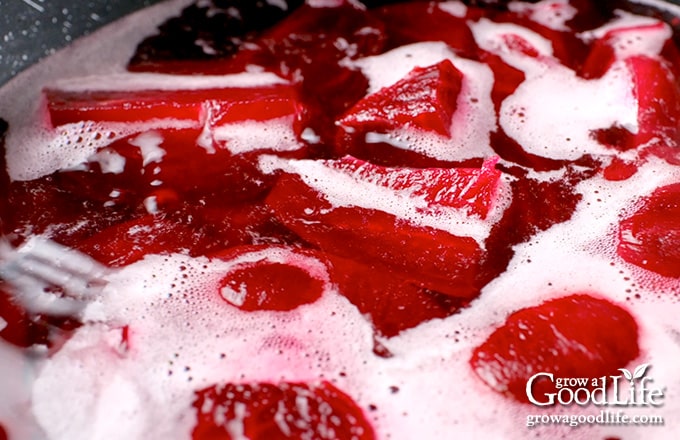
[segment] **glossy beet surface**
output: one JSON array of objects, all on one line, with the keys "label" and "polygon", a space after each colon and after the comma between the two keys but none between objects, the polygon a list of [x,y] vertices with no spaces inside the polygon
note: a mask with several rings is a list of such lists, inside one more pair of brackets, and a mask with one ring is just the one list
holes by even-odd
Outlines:
[{"label": "glossy beet surface", "polygon": [[[598,377],[618,374],[618,368],[622,368],[639,355],[637,324],[632,316],[624,309],[607,301],[585,294],[576,294],[548,301],[537,306],[522,309],[510,315],[503,324],[492,333],[485,342],[475,349],[470,360],[470,365],[481,379],[494,389],[519,401],[528,403],[527,382],[536,373],[549,372],[558,377]],[[548,393],[556,391],[554,384],[548,381],[539,381],[534,384],[534,396],[544,396]]]},{"label": "glossy beet surface", "polygon": [[[257,322],[286,344],[264,362],[230,374],[186,386],[192,393],[192,438],[375,438],[383,420],[365,417],[377,409],[354,376],[348,378],[333,351],[315,349],[325,325],[307,330],[307,338],[286,334],[328,312],[328,323],[342,320],[366,333],[346,345],[374,343],[370,357],[390,369],[406,356],[420,356],[414,341],[446,335],[441,353],[423,355],[447,365],[461,359],[471,378],[490,387],[489,400],[508,398],[526,403],[526,382],[533,373],[547,371],[567,377],[615,375],[644,353],[636,308],[619,305],[621,281],[610,290],[565,289],[569,281],[535,273],[544,290],[522,292],[509,278],[531,263],[531,248],[582,221],[583,208],[594,201],[591,184],[634,187],[635,179],[653,163],[668,171],[677,165],[680,60],[667,27],[659,22],[620,28],[589,39],[576,34],[605,25],[614,16],[607,5],[578,0],[568,28],[550,27],[517,6],[470,4],[451,11],[430,2],[399,3],[339,1],[318,8],[309,2],[212,1],[194,3],[141,43],[127,65],[128,75],[161,74],[150,78],[215,78],[245,71],[264,80],[252,86],[189,85],[173,88],[152,82],[126,90],[102,84],[85,92],[73,82],[54,83],[43,90],[44,127],[57,138],[92,149],[82,161],[32,179],[11,179],[2,163],[0,206],[2,233],[16,246],[37,233],[74,248],[123,274],[154,262],[161,265],[180,257],[201,266],[164,285],[163,297],[142,315],[173,301],[174,289],[194,282],[181,300],[199,305],[186,327],[207,325],[215,346],[243,330],[242,348],[258,360],[269,349],[247,325]],[[555,154],[552,143],[532,149],[511,128],[527,109],[507,110],[513,98],[541,79],[535,72],[562,72],[565,78],[585,87],[609,75],[627,80],[625,91],[635,115],[588,130],[584,143],[592,149]],[[612,203],[617,213],[599,213],[609,223],[573,246],[606,261],[626,281],[677,279],[680,190],[672,183]],[[83,328],[96,328],[87,318],[37,313],[8,284],[0,286],[0,338],[21,349],[48,348],[50,361]],[[406,69],[381,88],[371,65],[390,70],[385,54],[409,44],[405,58],[444,47],[437,60]],[[136,356],[148,334],[125,324],[116,357]],[[486,105],[491,121],[470,148],[457,120],[475,124],[474,111]],[[621,50],[621,42],[636,34],[651,34],[660,41],[658,55],[644,54],[648,47]],[[472,71],[491,77],[482,102],[469,93],[476,85]],[[69,136],[74,127],[90,127],[93,140]],[[495,326],[460,325],[477,314]],[[506,298],[524,305],[502,316]],[[537,394],[555,391],[548,384],[536,383]],[[488,42],[478,35],[488,24],[492,38]],[[230,317],[216,324],[205,317]]]}]

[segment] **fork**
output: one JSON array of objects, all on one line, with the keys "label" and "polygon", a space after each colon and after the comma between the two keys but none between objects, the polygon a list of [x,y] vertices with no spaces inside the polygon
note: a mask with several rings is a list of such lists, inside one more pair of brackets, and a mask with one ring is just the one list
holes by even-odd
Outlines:
[{"label": "fork", "polygon": [[48,313],[54,315],[69,315],[79,312],[86,303],[98,297],[107,284],[108,268],[90,257],[74,249],[59,244],[44,236],[33,236],[17,248],[13,247],[6,238],[0,238],[0,278],[6,282],[17,299],[30,311],[36,313]]}]

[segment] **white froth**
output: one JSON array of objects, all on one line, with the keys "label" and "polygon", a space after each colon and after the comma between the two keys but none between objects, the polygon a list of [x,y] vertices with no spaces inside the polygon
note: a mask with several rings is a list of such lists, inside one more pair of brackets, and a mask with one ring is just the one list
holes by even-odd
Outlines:
[{"label": "white froth", "polygon": [[247,121],[231,124],[226,124],[218,126],[213,129],[213,139],[220,145],[234,154],[239,154],[262,150],[285,152],[300,150],[304,145],[298,141],[293,126],[293,115],[266,121]]},{"label": "white froth", "polygon": [[[632,90],[630,73],[624,62],[616,62],[601,79],[586,80],[579,77],[571,70],[565,67],[556,65],[537,74],[532,71],[526,71],[527,78],[517,89],[514,94],[503,101],[498,121],[508,135],[522,145],[524,150],[535,155],[556,159],[576,159],[585,154],[612,154],[612,150],[599,143],[592,135],[593,130],[610,128],[615,125],[623,127],[632,133],[638,132],[638,106]],[[554,93],[555,90],[566,90],[570,93]]]},{"label": "white froth", "polygon": [[610,35],[608,42],[614,50],[615,56],[619,59],[637,55],[643,55],[654,57],[659,55],[664,45],[672,36],[672,31],[669,25],[653,18],[635,15],[624,11],[617,11],[617,18],[597,29],[581,33],[580,37],[589,42]]},{"label": "white froth", "polygon": [[[373,93],[400,80],[416,67],[427,67],[448,59],[463,75],[460,92],[457,101],[457,107],[451,121],[450,138],[432,133],[409,128],[393,130],[380,136],[385,142],[398,148],[417,152],[426,156],[445,161],[459,161],[476,157],[491,157],[494,153],[490,146],[490,132],[496,128],[496,119],[491,94],[493,83],[493,74],[487,65],[456,56],[445,43],[437,42],[425,42],[403,46],[383,54],[358,60],[356,64],[369,79],[369,93]],[[367,141],[371,142],[377,140],[373,133]]]},{"label": "white froth", "polygon": [[416,195],[407,189],[398,191],[383,186],[359,175],[332,167],[321,161],[309,160],[287,160],[272,156],[263,156],[260,160],[260,167],[266,174],[279,170],[299,176],[305,184],[319,192],[334,208],[347,207],[358,207],[382,211],[408,221],[418,226],[429,227],[446,231],[454,235],[472,237],[481,245],[488,235],[493,223],[505,208],[508,197],[509,187],[503,183],[498,197],[502,202],[495,206],[488,219],[484,220],[468,215],[464,210],[439,205],[436,210],[430,209],[425,197]]},{"label": "white froth", "polygon": [[156,131],[147,131],[129,140],[130,144],[139,148],[143,162],[143,167],[151,163],[156,163],[161,162],[166,153],[166,152],[161,146],[164,140],[161,134]]},{"label": "white froth", "polygon": [[467,14],[468,9],[466,4],[461,1],[447,1],[436,4],[442,11],[446,12],[455,17],[464,18]]},{"label": "white froth", "polygon": [[368,94],[374,93],[397,82],[403,78],[412,70],[417,67],[427,67],[448,59],[458,68],[455,62],[458,58],[444,42],[422,42],[399,47],[383,54],[364,58],[354,61],[354,65],[362,71],[369,81]]},{"label": "white froth", "polygon": [[[155,119],[150,121],[131,124],[112,122],[100,123],[89,121],[61,125],[55,129],[44,126],[33,127],[34,131],[30,136],[20,141],[12,139],[8,140],[8,168],[11,178],[17,180],[31,180],[61,170],[81,168],[87,162],[99,162],[104,172],[121,173],[125,165],[123,157],[113,152],[98,152],[101,148],[130,135],[142,133],[130,140],[131,144],[138,147],[143,157],[144,165],[161,161],[166,152],[160,147],[163,139],[158,130],[170,128],[177,129],[200,127],[196,121],[167,119]],[[209,122],[209,116],[203,125],[204,131],[198,139],[198,145],[205,149],[210,153],[215,153],[213,140],[235,154],[264,149],[281,152],[298,150],[304,146],[297,139],[293,126],[293,116],[263,121],[246,121],[213,127]]]},{"label": "white froth", "polygon": [[311,128],[310,127],[306,127],[300,135],[301,139],[311,144],[318,144],[321,140],[320,136]]},{"label": "white froth", "polygon": [[[145,198],[143,202],[144,207],[147,212],[148,213],[153,215],[158,213],[158,201],[156,196],[150,196],[146,198]],[[153,181],[152,184],[153,186]]]},{"label": "white froth", "polygon": [[538,2],[533,3],[514,1],[508,4],[509,10],[516,13],[524,14],[528,14],[530,19],[550,29],[561,31],[568,31],[570,28],[566,23],[576,16],[577,9],[569,4],[569,0],[543,0]]},{"label": "white froth", "polygon": [[114,151],[108,151],[99,151],[88,158],[88,162],[94,163],[95,162],[99,164],[102,172],[103,173],[119,174],[124,172],[126,162],[126,158]]},{"label": "white froth", "polygon": [[477,157],[487,157],[494,154],[489,142],[489,130],[485,133],[475,130],[474,118],[468,125],[462,118],[458,120],[462,129],[462,133],[457,133],[452,137],[456,140],[436,133],[413,129],[397,129],[382,133],[368,132],[365,138],[366,143],[385,143],[402,150],[411,151],[436,159],[444,161],[460,161]]},{"label": "white froth", "polygon": [[[91,306],[85,317],[95,321],[105,317],[108,325],[91,324],[79,330],[49,362],[34,385],[34,414],[51,439],[106,438],[95,436],[99,431],[92,417],[108,415],[102,422],[110,426],[120,425],[133,438],[188,438],[196,416],[190,409],[194,391],[217,383],[271,381],[310,381],[329,371],[346,371],[348,378],[330,377],[345,382],[339,385],[366,406],[372,396],[367,392],[359,371],[368,370],[356,352],[371,353],[372,340],[370,327],[355,308],[336,294],[329,292],[316,302],[288,312],[243,312],[225,302],[219,295],[219,280],[230,269],[230,263],[175,255],[170,257],[150,257],[120,271],[101,300]],[[119,344],[123,326],[128,327],[129,341],[126,346]],[[133,416],[129,413],[135,408],[140,410]],[[115,399],[122,393],[127,399]],[[302,353],[317,353],[307,357]]]},{"label": "white froth", "polygon": [[14,180],[28,180],[35,179],[59,170],[77,169],[90,160],[97,161],[109,168],[109,172],[120,172],[121,163],[108,153],[98,156],[97,151],[120,139],[139,132],[168,128],[191,128],[197,126],[194,121],[155,120],[138,124],[110,123],[103,124],[90,121],[62,125],[55,130],[45,127],[34,127],[31,136],[20,140],[8,141],[8,151],[7,160],[10,177]]},{"label": "white froth", "polygon": [[125,72],[108,75],[97,75],[66,79],[54,81],[48,87],[68,92],[83,92],[95,90],[102,90],[102,84],[106,87],[105,91],[129,91],[160,90],[172,91],[177,90],[194,90],[228,88],[238,88],[261,87],[286,84],[285,80],[271,73],[264,72],[256,73],[242,73],[216,76],[206,75],[177,75],[150,73],[135,73]]},{"label": "white froth", "polygon": [[[510,137],[519,143],[526,152],[548,158],[574,160],[585,154],[611,154],[612,152],[595,140],[592,134],[593,130],[610,128],[615,125],[623,127],[635,134],[638,129],[638,111],[629,71],[623,63],[615,64],[602,78],[594,80],[582,79],[572,70],[562,65],[553,58],[552,43],[534,32],[513,24],[495,23],[487,19],[482,19],[470,26],[476,41],[482,48],[499,56],[508,64],[524,72],[525,78],[512,95],[502,102],[499,117],[499,124]],[[506,39],[508,35],[521,37],[539,53],[537,57],[529,56],[511,46]],[[554,93],[561,90],[569,93]]]},{"label": "white froth", "polygon": [[[403,139],[403,134],[398,134],[393,131],[388,134],[379,133],[371,132],[366,133],[365,137],[365,141],[367,144],[380,143],[386,143],[396,148],[404,150],[410,150],[413,148],[410,142]],[[432,138],[438,140],[444,138],[443,142],[446,142],[446,139],[442,136],[438,136],[436,135]]]},{"label": "white froth", "polygon": [[[24,352],[0,339],[0,388],[1,392],[0,405],[0,422],[5,428],[10,439],[41,439],[46,437],[38,426],[30,410],[31,401],[30,391],[37,373],[40,367],[40,362],[36,362],[29,359]],[[38,357],[45,354],[43,350],[36,350],[33,355]]]},{"label": "white froth", "polygon": [[[85,324],[51,358],[35,362],[0,340],[0,421],[13,439],[88,440],[115,438],[189,438],[196,417],[190,409],[194,391],[217,383],[234,382],[331,380],[364,408],[375,404],[376,411],[364,411],[380,439],[447,438],[453,433],[462,438],[519,439],[530,437],[587,439],[609,437],[675,439],[680,429],[680,384],[676,367],[680,354],[677,298],[649,283],[662,278],[621,262],[611,251],[612,243],[605,243],[621,214],[659,185],[680,181],[678,168],[653,160],[626,182],[609,182],[596,178],[577,186],[584,198],[572,221],[554,227],[520,246],[507,271],[488,286],[473,305],[446,319],[435,319],[382,342],[395,356],[387,360],[373,355],[373,333],[367,321],[348,301],[330,291],[315,302],[289,312],[243,312],[224,302],[216,288],[229,263],[177,255],[148,257],[113,274],[102,298],[90,304],[85,313]],[[655,384],[667,386],[665,405],[652,411],[666,419],[665,427],[623,426],[569,428],[561,426],[526,429],[526,415],[541,413],[535,407],[519,404],[492,391],[476,377],[467,363],[473,349],[514,310],[578,291],[588,291],[627,305],[640,326],[642,353],[634,365],[650,361]],[[9,142],[12,178],[30,178],[85,161],[98,148],[87,141],[87,148],[50,144],[52,137],[44,135],[33,144],[23,142],[27,138],[36,139],[32,117],[38,93],[24,84],[43,84],[53,76],[108,73],[110,65],[120,70],[137,42],[168,14],[175,14],[187,1],[175,1],[151,10],[139,21],[125,21],[62,53],[0,90],[0,102],[8,103],[11,130]],[[580,83],[563,71],[550,80],[532,76],[521,100],[503,107],[525,103],[535,112],[561,111],[553,129],[567,123],[572,104],[565,95],[582,93],[566,85],[590,88],[611,101],[617,83]],[[399,64],[410,60],[398,57],[385,74],[371,77],[372,90],[397,82],[413,65],[398,73]],[[584,109],[589,115],[567,133],[575,144],[579,131],[607,123],[594,110]],[[328,178],[328,172],[309,162],[277,162],[269,167],[296,167],[293,171]],[[366,191],[350,181],[337,180],[351,189],[327,188],[337,200],[346,202],[344,191]],[[390,209],[389,196],[371,188],[364,193]],[[429,66],[447,57],[412,53]],[[578,154],[559,144],[561,137],[553,135],[549,144],[558,143],[557,155]],[[680,8],[651,0],[635,2],[657,5],[680,13]],[[234,435],[242,431],[239,418],[229,425]],[[54,157],[32,149],[46,143]],[[550,412],[575,414],[580,410],[571,407]],[[554,90],[567,90],[555,106]],[[73,127],[74,140],[89,129]],[[680,291],[677,280],[664,279],[666,284]],[[550,90],[540,101],[528,95]],[[121,342],[125,325],[129,335],[128,345]],[[619,120],[635,120],[620,109]],[[532,130],[543,135],[536,118]],[[529,71],[537,64],[522,64]],[[314,5],[337,3],[325,0]]]},{"label": "white froth", "polygon": [[[59,415],[58,417],[50,416],[48,426],[43,426],[48,437],[57,439],[66,438],[77,440],[110,438],[112,431],[127,438],[142,438],[144,433],[141,429],[142,423],[128,423],[132,419],[144,419],[150,411],[142,406],[142,395],[132,376],[122,368],[123,355],[120,353],[118,345],[111,345],[111,333],[121,336],[121,331],[104,326],[91,325],[88,331],[79,332],[69,343],[69,350],[65,352],[60,351],[48,362],[35,382],[33,394],[34,403],[33,411],[39,422],[44,422],[45,414]],[[53,381],[68,384],[70,390],[65,395]],[[60,368],[63,357],[68,355],[66,360],[72,368]],[[82,373],[87,371],[98,371],[95,375]],[[50,398],[55,395],[60,395],[61,399]]]},{"label": "white froth", "polygon": [[[550,62],[553,56],[553,46],[550,40],[527,28],[511,23],[497,23],[483,17],[479,21],[469,24],[476,42],[480,48],[499,56],[509,65],[525,72],[539,72],[558,62]],[[513,38],[518,38],[537,51],[538,57],[531,57],[513,47],[511,43]]]}]

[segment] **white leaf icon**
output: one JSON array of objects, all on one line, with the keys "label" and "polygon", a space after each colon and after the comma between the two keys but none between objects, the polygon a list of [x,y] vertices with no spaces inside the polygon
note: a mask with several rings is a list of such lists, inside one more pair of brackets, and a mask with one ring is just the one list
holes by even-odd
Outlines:
[{"label": "white leaf icon", "polygon": [[634,379],[638,379],[643,377],[645,374],[650,364],[648,362],[647,364],[643,364],[637,367],[634,372],[633,377]]},{"label": "white leaf icon", "polygon": [[633,375],[626,369],[623,368],[619,369],[629,381],[633,380]]}]

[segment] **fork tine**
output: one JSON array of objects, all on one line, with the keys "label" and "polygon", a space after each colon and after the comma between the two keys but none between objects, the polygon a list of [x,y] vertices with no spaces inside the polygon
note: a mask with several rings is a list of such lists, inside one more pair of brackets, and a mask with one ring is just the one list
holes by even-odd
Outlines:
[{"label": "fork tine", "polygon": [[23,258],[15,262],[14,270],[21,273],[34,278],[50,285],[59,286],[65,291],[68,296],[74,296],[81,299],[92,299],[91,297],[97,293],[97,285],[102,287],[106,284],[101,280],[96,280],[99,282],[92,282],[84,276],[66,271],[61,268],[39,260],[31,258]]},{"label": "fork tine", "polygon": [[103,279],[109,272],[108,268],[87,255],[68,247],[59,244],[51,240],[38,236],[34,236],[17,250],[21,254],[28,254],[34,259],[43,261],[53,266],[56,266],[71,273],[85,276],[89,278]]},{"label": "fork tine", "polygon": [[65,298],[46,292],[46,287],[44,283],[32,276],[24,275],[17,273],[11,275],[9,282],[14,294],[24,307],[34,313],[48,313],[52,315],[72,315],[80,311],[84,307],[84,302],[71,298]]},{"label": "fork tine", "polygon": [[94,299],[101,293],[107,284],[106,278],[110,270],[90,257],[75,250],[61,245],[45,237],[33,236],[18,248],[14,248],[6,238],[0,237],[0,277],[6,281],[16,297],[30,310],[37,313],[46,312],[53,314],[71,314],[81,310],[87,301]]}]

